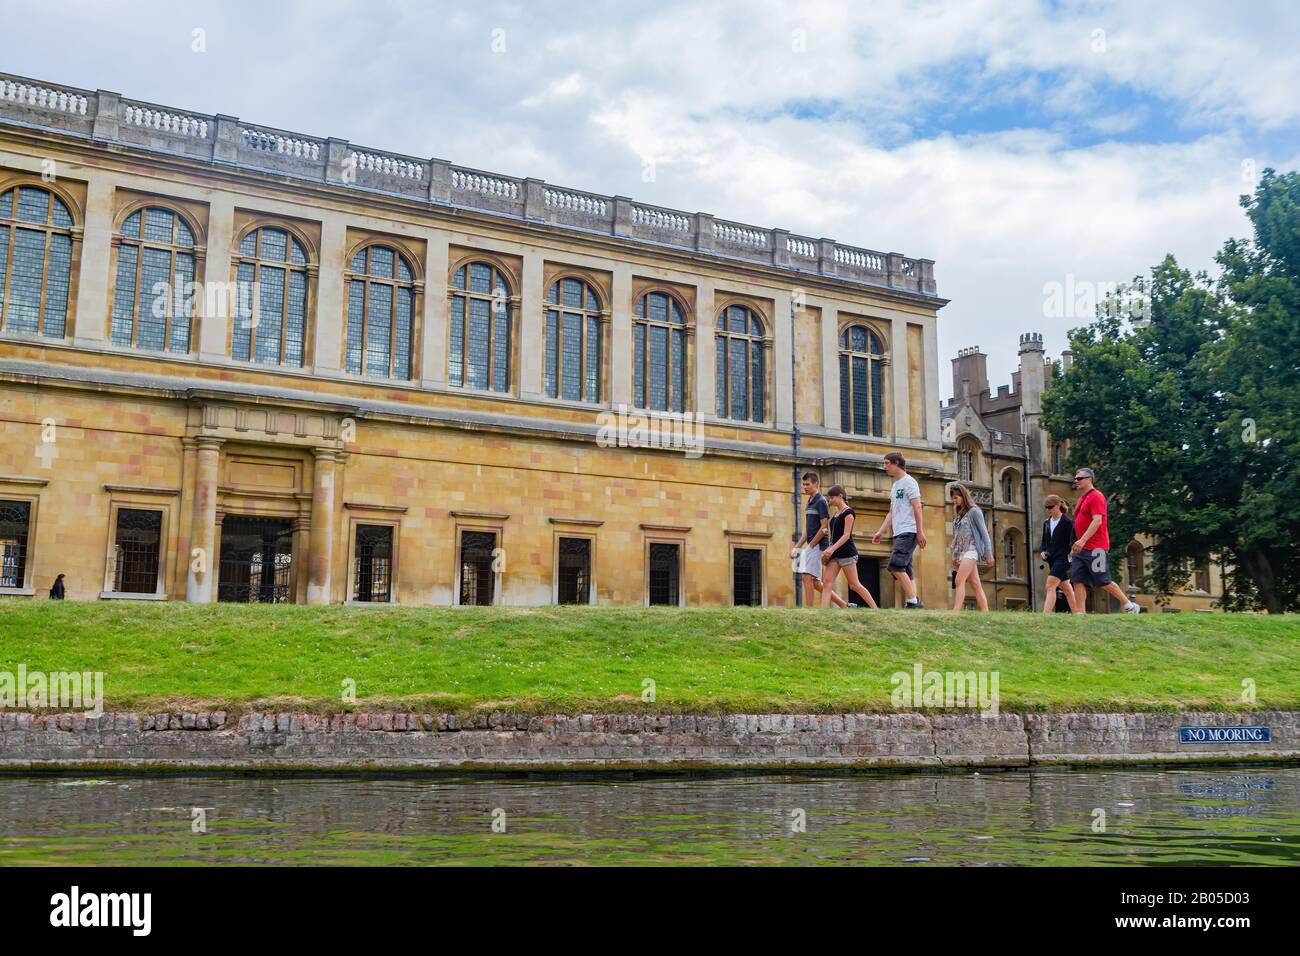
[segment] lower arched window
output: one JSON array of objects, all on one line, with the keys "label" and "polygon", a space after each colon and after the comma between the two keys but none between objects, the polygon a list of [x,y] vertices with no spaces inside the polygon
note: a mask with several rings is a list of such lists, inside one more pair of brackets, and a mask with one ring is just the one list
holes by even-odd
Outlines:
[{"label": "lower arched window", "polygon": [[978,447],[974,441],[964,438],[959,444],[958,451],[958,476],[961,481],[969,483],[974,482],[978,452]]},{"label": "lower arched window", "polygon": [[884,350],[880,339],[875,332],[861,325],[847,327],[840,335],[840,371],[841,430],[846,433],[883,437],[883,423],[884,397]]},{"label": "lower arched window", "polygon": [[67,206],[50,191],[34,186],[19,186],[0,195],[0,329],[7,333],[34,334],[60,338],[65,337],[72,257],[72,216]]}]

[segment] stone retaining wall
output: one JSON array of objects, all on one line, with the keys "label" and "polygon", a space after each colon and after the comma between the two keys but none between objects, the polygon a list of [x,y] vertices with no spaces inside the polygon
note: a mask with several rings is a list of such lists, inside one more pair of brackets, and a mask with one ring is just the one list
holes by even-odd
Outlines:
[{"label": "stone retaining wall", "polygon": [[[176,714],[105,713],[99,716],[0,712],[0,769],[152,768],[165,769],[721,769],[980,766],[1026,766],[1039,764],[1300,759],[1300,712],[1134,714],[1076,713],[982,716],[977,714],[689,715],[565,715],[361,713],[327,716],[293,713],[251,713],[234,718],[217,711]],[[1180,743],[1180,727],[1269,727],[1270,742]]]}]

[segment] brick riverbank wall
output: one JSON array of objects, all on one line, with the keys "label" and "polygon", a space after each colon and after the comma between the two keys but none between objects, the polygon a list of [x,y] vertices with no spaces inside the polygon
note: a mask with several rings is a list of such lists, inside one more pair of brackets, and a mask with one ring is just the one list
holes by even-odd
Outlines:
[{"label": "brick riverbank wall", "polygon": [[[979,766],[1269,759],[1300,759],[1300,713],[1288,711],[1237,713],[1073,713],[983,716],[976,714],[921,713],[805,715],[571,715],[356,713],[328,716],[294,713],[248,713],[237,717],[219,711],[190,713],[37,714],[0,711],[0,770],[104,768],[210,769],[428,769],[497,770],[576,769],[760,769]],[[1268,727],[1269,742],[1180,742],[1180,728]]]}]

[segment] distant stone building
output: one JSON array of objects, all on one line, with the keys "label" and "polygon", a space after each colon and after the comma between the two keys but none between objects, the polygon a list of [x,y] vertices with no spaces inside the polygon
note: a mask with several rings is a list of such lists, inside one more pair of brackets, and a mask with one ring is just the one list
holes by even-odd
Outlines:
[{"label": "distant stone building", "polygon": [[[990,391],[986,355],[977,347],[962,349],[952,361],[953,396],[940,410],[950,474],[967,485],[984,511],[995,550],[995,566],[980,572],[991,609],[1041,609],[1047,572],[1037,554],[1046,497],[1054,493],[1073,505],[1077,497],[1066,465],[1067,445],[1054,440],[1042,425],[1043,395],[1051,385],[1054,363],[1045,356],[1041,333],[1024,333],[1020,337],[1018,370],[1012,373],[1012,383]],[[1113,570],[1113,576],[1146,611],[1212,610],[1222,594],[1222,570],[1208,561],[1195,569],[1187,587],[1165,598],[1138,590],[1131,584],[1145,573],[1146,550],[1152,542],[1136,539],[1128,545],[1124,566]],[[1094,590],[1090,611],[1113,611],[1113,598]],[[1067,350],[1060,359],[1062,369],[1069,368],[1071,356]],[[949,505],[948,539],[951,540],[952,516]]]},{"label": "distant stone building", "polygon": [[[899,601],[886,572],[889,544],[869,541],[890,503],[883,454],[902,450],[922,488],[926,534],[942,542],[946,475],[941,430],[934,262],[451,164],[89,90],[0,75],[0,596],[42,597],[60,572],[73,599],[452,605],[467,604],[792,605],[795,595],[788,545],[803,512],[796,477],[805,468],[846,487],[858,512],[863,579],[887,605]],[[915,558],[922,600],[943,604],[946,578],[943,550],[933,545]],[[649,442],[640,419],[675,419],[683,443]],[[628,412],[619,441],[602,441],[602,420]]]}]

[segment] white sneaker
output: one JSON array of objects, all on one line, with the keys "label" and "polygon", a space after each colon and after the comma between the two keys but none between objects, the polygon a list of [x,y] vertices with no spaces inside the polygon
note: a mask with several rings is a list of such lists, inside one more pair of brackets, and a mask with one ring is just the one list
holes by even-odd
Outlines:
[{"label": "white sneaker", "polygon": [[1140,614],[1142,609],[1141,606],[1134,602],[1130,602],[1124,609],[1124,612],[1130,614]]}]

